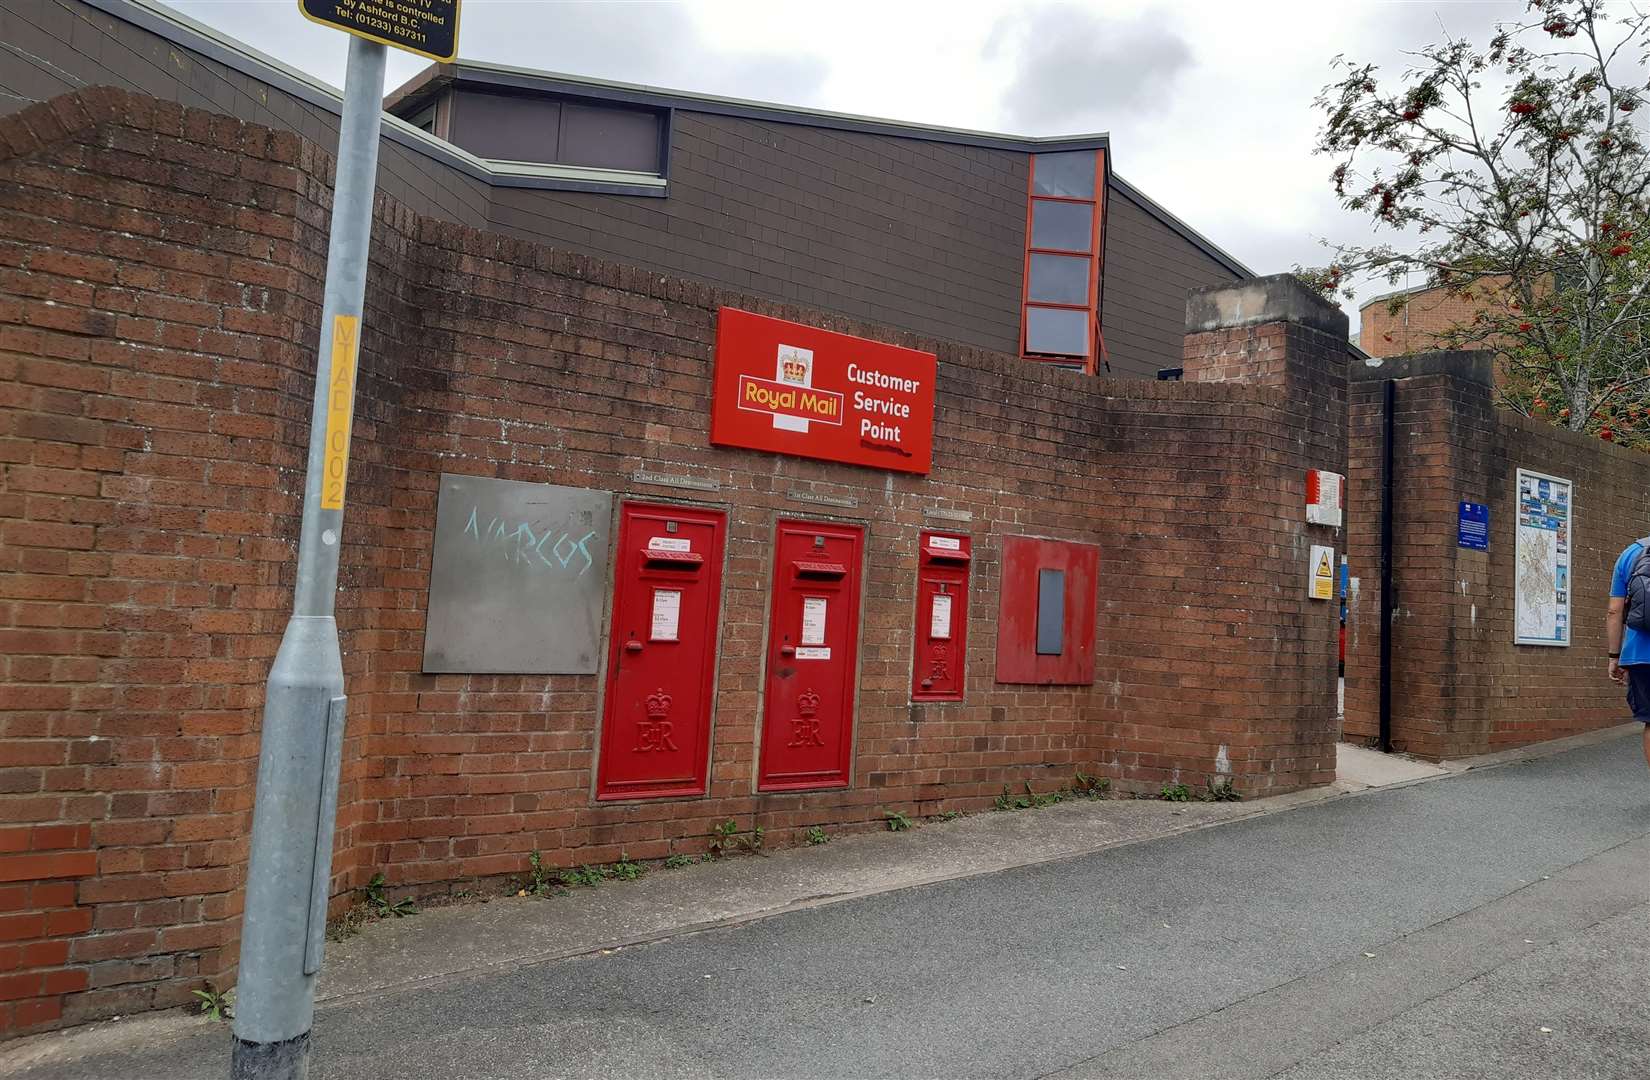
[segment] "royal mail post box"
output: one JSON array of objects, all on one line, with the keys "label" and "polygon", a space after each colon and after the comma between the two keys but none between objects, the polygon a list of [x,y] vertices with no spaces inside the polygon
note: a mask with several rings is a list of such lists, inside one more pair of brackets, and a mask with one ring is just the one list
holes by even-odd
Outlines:
[{"label": "royal mail post box", "polygon": [[697,795],[706,791],[725,522],[720,511],[625,502],[621,510],[613,614],[596,795],[601,800]]},{"label": "royal mail post box", "polygon": [[858,527],[807,521],[781,521],[777,525],[758,789],[772,791],[846,786],[849,781],[854,713],[863,531]]},{"label": "royal mail post box", "polygon": [[919,559],[912,689],[912,700],[962,700],[964,692],[971,541],[969,537],[937,532],[922,532],[919,537]]}]

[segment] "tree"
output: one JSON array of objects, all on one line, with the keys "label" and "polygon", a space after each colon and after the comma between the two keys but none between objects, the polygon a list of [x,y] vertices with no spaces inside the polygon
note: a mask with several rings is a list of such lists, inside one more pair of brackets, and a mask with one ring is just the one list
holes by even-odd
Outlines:
[{"label": "tree", "polygon": [[1368,215],[1377,230],[1401,234],[1385,244],[1337,245],[1331,266],[1306,273],[1327,293],[1346,291],[1359,278],[1399,282],[1413,275],[1472,300],[1478,316],[1440,335],[1443,347],[1492,348],[1500,355],[1502,401],[1525,415],[1543,415],[1570,428],[1647,446],[1650,358],[1650,152],[1641,123],[1648,97],[1644,66],[1650,55],[1650,14],[1602,0],[1534,0],[1522,21],[1498,25],[1486,49],[1449,35],[1413,54],[1415,65],[1384,87],[1375,66],[1336,57],[1337,78],[1314,101],[1324,120],[1314,149],[1337,160],[1330,177],[1342,206]]}]

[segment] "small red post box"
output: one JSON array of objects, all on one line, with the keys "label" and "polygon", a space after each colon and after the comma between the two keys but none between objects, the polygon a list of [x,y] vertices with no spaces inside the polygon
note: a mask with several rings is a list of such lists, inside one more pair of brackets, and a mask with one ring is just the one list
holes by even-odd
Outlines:
[{"label": "small red post box", "polygon": [[913,700],[962,700],[964,696],[968,614],[968,591],[971,539],[965,536],[925,531],[919,537],[915,638],[911,696]]},{"label": "small red post box", "polygon": [[863,531],[859,527],[822,522],[780,521],[777,526],[758,790],[775,791],[848,786],[852,750]]},{"label": "small red post box", "polygon": [[677,506],[625,503],[621,510],[611,639],[596,792],[598,800],[697,795],[706,791],[725,522],[722,512]]}]

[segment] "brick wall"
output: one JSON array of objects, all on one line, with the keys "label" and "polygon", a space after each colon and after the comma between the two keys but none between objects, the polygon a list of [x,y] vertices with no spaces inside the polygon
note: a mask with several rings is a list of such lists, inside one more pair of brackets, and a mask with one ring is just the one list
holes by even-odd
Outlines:
[{"label": "brick wall", "polygon": [[[1436,353],[1395,359],[1355,371],[1349,412],[1351,572],[1360,585],[1349,611],[1345,732],[1349,739],[1373,741],[1378,735],[1380,475],[1385,379],[1396,379],[1394,509],[1393,748],[1435,759],[1464,757],[1586,731],[1629,720],[1621,688],[1604,678],[1603,615],[1614,561],[1628,542],[1649,531],[1642,493],[1650,489],[1650,457],[1494,408],[1490,354]],[[1563,477],[1574,482],[1571,647],[1514,645],[1516,474],[1519,467]],[[1490,546],[1486,553],[1457,546],[1458,502],[1480,502],[1490,506]]]},{"label": "brick wall", "polygon": [[1406,294],[1376,298],[1361,306],[1359,346],[1373,357],[1384,358],[1401,356],[1439,349],[1443,345],[1439,337],[1456,328],[1470,325],[1479,311],[1489,303],[1502,278],[1491,278],[1474,287],[1481,295],[1463,297],[1457,290],[1442,288],[1418,289]]},{"label": "brick wall", "polygon": [[[522,870],[535,849],[553,866],[702,850],[710,824],[732,817],[788,844],[802,825],[871,827],[889,810],[983,809],[1004,786],[1054,789],[1081,767],[1133,792],[1227,776],[1248,796],[1289,791],[1332,776],[1333,622],[1328,605],[1307,602],[1300,486],[1309,440],[1339,438],[1311,402],[1335,397],[1345,361],[1290,308],[1235,333],[1267,347],[1293,382],[1216,384],[1101,381],[419,217],[379,199],[337,608],[350,704],[333,885],[336,910],[379,869],[395,888],[419,891]],[[263,684],[290,602],[331,160],[295,137],[119,91],[91,90],[0,119],[0,732],[4,816],[27,832],[1,833],[0,905],[17,937],[0,1000],[0,1028],[18,1030],[180,1002],[203,980],[232,981]],[[444,471],[601,488],[629,497],[700,502],[729,512],[729,545],[708,798],[596,806],[590,792],[602,684],[593,676],[421,675],[420,661],[438,474]],[[919,478],[708,446],[707,417],[716,310],[722,303],[939,352],[934,474]],[[843,791],[755,795],[753,778],[773,521],[778,516],[838,517],[867,527],[866,592],[852,786]],[[992,676],[1001,537],[1015,533],[1098,543],[1101,557],[1096,684],[1052,689],[996,685]],[[916,538],[924,524],[970,532],[976,552],[967,698],[961,703],[909,702]],[[1191,337],[1187,355],[1211,352],[1234,331],[1213,324]],[[655,485],[657,475],[692,476],[696,490]]]}]

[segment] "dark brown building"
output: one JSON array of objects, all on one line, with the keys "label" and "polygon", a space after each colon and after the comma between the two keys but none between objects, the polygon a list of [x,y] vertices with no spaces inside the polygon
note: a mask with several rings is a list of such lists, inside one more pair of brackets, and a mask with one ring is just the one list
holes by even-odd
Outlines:
[{"label": "dark brown building", "polygon": [[[844,316],[1043,361],[1144,378],[1179,365],[1187,290],[1253,276],[1246,268],[1115,174],[1106,135],[1030,138],[910,124],[463,62],[432,67],[390,95],[379,187],[416,212],[606,257]],[[88,85],[114,85],[295,132],[328,146],[336,142],[337,91],[161,6],[127,0],[0,0],[0,38],[10,54],[0,68],[0,113]]]}]

